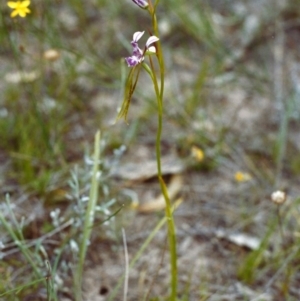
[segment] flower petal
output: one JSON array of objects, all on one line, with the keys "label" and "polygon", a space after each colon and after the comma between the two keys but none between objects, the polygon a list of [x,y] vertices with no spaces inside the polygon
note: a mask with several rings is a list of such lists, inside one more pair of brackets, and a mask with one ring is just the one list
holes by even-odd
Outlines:
[{"label": "flower petal", "polygon": [[158,41],[159,39],[159,38],[155,36],[150,36],[152,37],[149,37],[146,43],[146,48],[149,48],[150,45]]},{"label": "flower petal", "polygon": [[136,45],[133,49],[133,55],[139,57],[140,59],[143,55],[143,51],[137,46]]},{"label": "flower petal", "polygon": [[150,46],[148,49],[148,51],[152,53],[156,53],[156,49],[155,46]]},{"label": "flower petal", "polygon": [[19,13],[20,17],[24,18],[25,16],[26,18],[26,12],[24,10],[20,10]]},{"label": "flower petal", "polygon": [[133,56],[129,57],[125,58],[125,59],[127,63],[128,67],[132,67],[136,66],[139,62],[139,58],[135,56]]},{"label": "flower petal", "polygon": [[147,8],[149,5],[147,1],[143,0],[131,0],[140,7],[143,8]]},{"label": "flower petal", "polygon": [[19,13],[17,10],[14,10],[11,14],[10,16],[13,18],[17,16]]},{"label": "flower petal", "polygon": [[24,14],[25,12],[25,15],[30,13],[31,12],[29,8],[28,10],[27,6],[26,8],[22,8],[21,10]]},{"label": "flower petal", "polygon": [[30,5],[30,1],[28,0],[24,1],[22,1],[21,5],[20,3],[20,7],[24,8],[29,6]]},{"label": "flower petal", "polygon": [[139,32],[135,32],[133,35],[133,41],[131,42],[136,42],[143,36],[144,32],[145,31],[141,32],[137,31]]},{"label": "flower petal", "polygon": [[12,9],[16,8],[18,4],[16,2],[10,1],[8,2],[7,3],[8,7],[12,8]]}]

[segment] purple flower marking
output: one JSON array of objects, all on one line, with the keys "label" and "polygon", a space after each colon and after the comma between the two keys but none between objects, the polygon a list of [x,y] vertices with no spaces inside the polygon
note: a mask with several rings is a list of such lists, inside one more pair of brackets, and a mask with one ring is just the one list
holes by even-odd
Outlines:
[{"label": "purple flower marking", "polygon": [[153,36],[149,37],[146,43],[145,50],[143,51],[139,48],[138,43],[139,39],[143,36],[144,32],[135,32],[133,36],[133,39],[131,43],[133,50],[132,56],[125,58],[126,61],[128,65],[128,67],[133,67],[140,63],[144,60],[144,55],[147,50],[153,51],[151,46],[150,45],[158,41],[160,39],[155,36]]},{"label": "purple flower marking", "polygon": [[147,1],[145,0],[131,0],[140,7],[146,9],[148,6],[149,5]]}]

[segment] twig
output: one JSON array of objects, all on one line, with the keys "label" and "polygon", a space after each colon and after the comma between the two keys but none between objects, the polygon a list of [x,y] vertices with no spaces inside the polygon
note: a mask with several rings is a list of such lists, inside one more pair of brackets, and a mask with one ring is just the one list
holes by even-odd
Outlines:
[{"label": "twig", "polygon": [[124,295],[123,300],[126,301],[127,299],[128,288],[129,270],[129,265],[128,252],[127,247],[126,236],[124,228],[122,228],[123,243],[124,247],[125,265],[125,269],[124,286]]}]

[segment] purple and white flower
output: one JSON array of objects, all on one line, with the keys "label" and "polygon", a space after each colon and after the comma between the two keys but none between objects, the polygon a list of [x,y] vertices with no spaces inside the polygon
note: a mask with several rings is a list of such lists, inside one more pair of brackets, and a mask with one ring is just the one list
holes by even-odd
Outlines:
[{"label": "purple and white flower", "polygon": [[145,47],[144,51],[143,51],[139,48],[138,43],[139,39],[143,36],[144,32],[139,32],[139,31],[134,33],[133,38],[131,44],[133,48],[132,56],[125,58],[126,61],[128,65],[128,67],[133,67],[140,63],[144,60],[144,56],[147,51],[154,52],[155,52],[155,47],[151,45],[159,40],[160,39],[155,36],[150,36],[147,41]]},{"label": "purple and white flower", "polygon": [[131,0],[140,7],[144,9],[145,9],[149,6],[148,1],[144,0]]}]

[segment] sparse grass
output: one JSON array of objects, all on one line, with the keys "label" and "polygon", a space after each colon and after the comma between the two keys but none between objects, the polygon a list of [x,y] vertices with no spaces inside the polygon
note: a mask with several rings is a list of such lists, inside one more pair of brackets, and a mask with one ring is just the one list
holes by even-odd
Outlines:
[{"label": "sparse grass", "polygon": [[[167,268],[168,254],[159,271],[150,268],[159,265],[161,258],[152,258],[150,250],[163,249],[162,226],[166,221],[160,213],[144,216],[130,208],[130,202],[155,197],[160,188],[150,179],[146,182],[128,182],[111,175],[113,167],[121,169],[129,162],[142,162],[132,172],[138,174],[143,162],[154,159],[157,103],[146,76],[138,83],[128,116],[128,125],[121,123],[114,125],[128,70],[123,60],[131,51],[130,40],[134,31],[150,30],[151,18],[129,0],[115,1],[99,0],[88,3],[76,0],[67,1],[30,1],[31,13],[24,18],[10,18],[10,9],[3,3],[0,14],[0,138],[0,178],[2,201],[0,205],[0,257],[0,300],[60,300],[64,298],[82,300],[81,293],[86,294],[86,271],[99,265],[103,265],[100,280],[108,283],[109,300],[123,300],[117,289],[122,284],[123,258],[121,228],[125,227],[130,262],[128,300],[147,295],[148,300],[167,300],[170,272]],[[288,1],[286,7],[257,4],[255,8],[249,1],[202,1],[166,0],[159,3],[157,14],[165,58],[166,76],[162,140],[162,157],[175,153],[185,165],[183,173],[185,184],[180,190],[184,200],[175,217],[178,233],[178,300],[223,300],[227,295],[236,300],[278,300],[299,300],[299,184],[300,158],[299,63],[297,45],[299,39],[300,1]],[[260,239],[260,248],[250,250],[228,243],[214,234],[185,232],[186,226],[195,227],[200,223],[203,229],[219,228],[229,233],[245,233]],[[270,199],[271,192],[281,189],[287,193],[287,201],[279,210],[281,222]],[[234,174],[238,171],[249,173],[252,179],[244,183],[234,182]],[[204,151],[204,159],[200,162],[191,156],[191,149],[195,146]],[[100,128],[102,137],[92,148],[94,135]],[[101,151],[100,161],[93,156],[91,148]],[[55,50],[57,56],[48,59],[46,50]],[[105,263],[111,257],[116,264],[112,267]],[[100,170],[100,174],[91,172],[93,164]],[[147,293],[140,294],[139,287],[147,287]],[[133,235],[142,235],[133,241]],[[273,76],[275,62],[277,73]],[[94,219],[88,220],[92,211]],[[110,274],[104,270],[118,271]],[[167,182],[169,174],[162,178]]]}]

